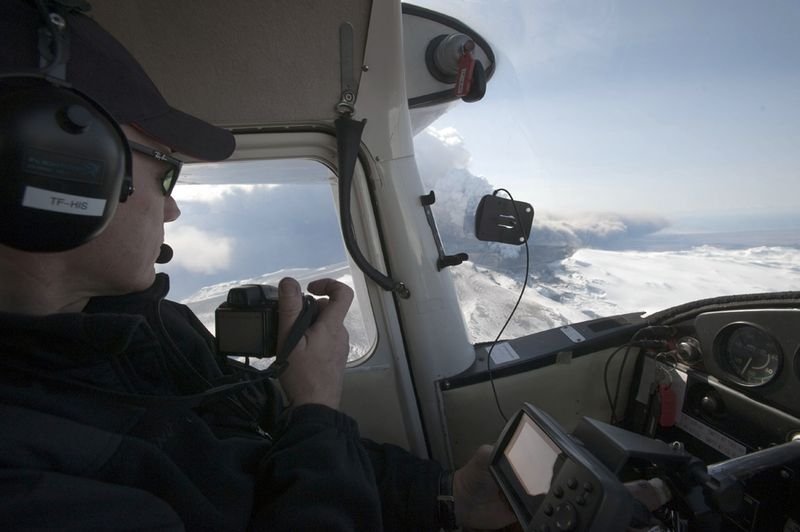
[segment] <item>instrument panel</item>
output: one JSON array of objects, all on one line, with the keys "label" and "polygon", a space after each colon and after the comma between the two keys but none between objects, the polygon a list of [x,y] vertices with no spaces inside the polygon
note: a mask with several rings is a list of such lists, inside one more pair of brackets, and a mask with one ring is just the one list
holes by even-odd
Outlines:
[{"label": "instrument panel", "polygon": [[720,365],[727,373],[728,378],[737,383],[744,386],[762,386],[768,383],[778,376],[783,365],[783,354],[777,339],[765,330],[755,325],[748,323],[737,323],[729,326],[719,334],[716,348]]},{"label": "instrument panel", "polygon": [[760,400],[796,416],[800,415],[800,309],[757,309],[708,312],[697,316],[694,321],[694,336],[681,342],[691,343],[696,350],[692,355],[691,366],[752,398]]},{"label": "instrument panel", "polygon": [[[694,319],[681,322],[676,328],[673,340],[675,348],[667,353],[649,353],[653,364],[645,364],[639,389],[652,390],[649,378],[657,379],[659,363],[672,376],[671,387],[678,398],[680,414],[674,423],[663,423],[663,416],[652,419],[651,404],[642,406],[641,393],[637,396],[638,406],[632,410],[635,420],[645,418],[644,429],[653,428],[654,436],[664,441],[681,441],[691,453],[707,463],[719,462],[800,438],[800,309],[779,309],[714,310],[699,314]],[[737,512],[726,515],[721,529],[749,532],[764,530],[788,530],[798,522],[796,501],[800,488],[800,463],[795,462],[773,472],[758,473],[743,482],[744,502]]]},{"label": "instrument panel", "polygon": [[[700,320],[698,329],[693,329],[694,321],[684,321],[674,333],[693,336],[673,337],[677,344],[674,352],[649,350],[643,358],[637,395],[627,413],[626,425],[639,432],[665,442],[679,442],[688,452],[708,465],[743,456],[746,464],[741,482],[743,503],[736,511],[726,514],[718,530],[742,532],[756,532],[764,530],[795,530],[789,524],[798,522],[797,495],[800,491],[800,462],[796,461],[776,470],[759,469],[750,458],[750,453],[800,438],[800,419],[753,396],[758,393],[791,393],[799,388],[787,371],[792,364],[779,357],[778,366],[773,359],[775,344],[786,354],[789,342],[763,327],[762,316],[752,319],[726,313],[708,321],[709,315]],[[776,395],[780,401],[786,401],[787,395]]]}]

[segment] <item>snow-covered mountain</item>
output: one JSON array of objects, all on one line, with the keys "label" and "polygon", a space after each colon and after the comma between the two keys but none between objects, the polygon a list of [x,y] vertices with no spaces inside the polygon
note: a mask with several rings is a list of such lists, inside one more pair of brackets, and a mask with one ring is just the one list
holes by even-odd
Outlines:
[{"label": "snow-covered mountain", "polygon": [[[695,300],[724,295],[795,290],[800,290],[800,249],[784,247],[762,247],[733,250],[702,246],[682,251],[647,252],[580,249],[567,258],[546,263],[534,263],[530,282],[518,309],[502,337],[510,338],[588,319],[632,312],[650,313]],[[475,342],[494,340],[508,316],[521,290],[522,274],[502,273],[471,263],[452,269],[466,323]]]},{"label": "snow-covered mountain", "polygon": [[[548,262],[532,261],[531,279],[521,303],[502,337],[512,338],[588,319],[631,312],[653,312],[698,299],[729,294],[800,290],[800,249],[785,247],[762,247],[733,250],[702,246],[687,250],[655,252],[579,249],[568,257]],[[494,340],[512,309],[522,287],[523,265],[502,272],[469,261],[449,270],[453,274],[464,319],[474,343]],[[352,278],[346,263],[338,263],[325,268],[282,270],[247,279],[219,284],[203,288],[184,300],[197,314],[210,330],[214,330],[214,310],[225,298],[229,289],[240,284],[276,284],[284,276],[296,277],[303,286],[315,278],[332,277],[352,286]],[[369,351],[372,341],[364,324],[361,310],[355,302],[346,319],[351,341],[351,360]]]}]

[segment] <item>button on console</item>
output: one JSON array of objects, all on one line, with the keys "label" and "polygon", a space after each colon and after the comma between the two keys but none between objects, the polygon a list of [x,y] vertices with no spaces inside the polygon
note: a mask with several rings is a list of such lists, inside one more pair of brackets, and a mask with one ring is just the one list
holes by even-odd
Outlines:
[{"label": "button on console", "polygon": [[561,531],[571,531],[575,529],[577,525],[577,513],[574,507],[568,502],[564,502],[557,507],[555,511],[554,521],[557,529]]}]

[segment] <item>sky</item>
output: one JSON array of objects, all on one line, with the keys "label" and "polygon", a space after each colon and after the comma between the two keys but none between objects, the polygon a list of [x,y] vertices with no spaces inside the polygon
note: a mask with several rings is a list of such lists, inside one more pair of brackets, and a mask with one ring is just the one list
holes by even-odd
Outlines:
[{"label": "sky", "polygon": [[698,218],[730,217],[747,218],[746,226],[772,228],[800,227],[796,213],[800,186],[800,3],[794,0],[732,1],[551,0],[425,0],[414,3],[454,16],[468,24],[488,41],[497,55],[497,70],[481,103],[457,105],[433,126],[457,131],[471,157],[469,168],[474,173],[514,190],[542,209],[554,212],[593,211],[640,211],[668,215],[674,224],[698,225]]},{"label": "sky", "polygon": [[[474,257],[496,254],[513,261],[521,248],[484,245],[469,234],[469,208],[481,196],[502,185],[537,210],[531,242],[539,248],[533,261],[566,258],[542,252],[542,246],[650,252],[683,250],[693,246],[716,245],[732,249],[766,246],[800,247],[800,40],[800,2],[683,1],[465,0],[425,0],[417,3],[461,19],[488,39],[498,58],[497,70],[482,102],[459,104],[414,139],[417,161],[426,186],[438,192],[434,212],[448,252],[467,251]],[[267,185],[234,187],[209,195],[208,188],[181,186],[174,191],[184,213],[177,223],[167,225],[167,240],[177,251],[172,263],[163,268],[173,275],[174,295],[182,298],[200,287],[228,280],[247,278],[287,268],[320,267],[345,260],[332,206],[329,169],[273,160],[269,176],[302,177],[310,186],[289,189]],[[266,172],[262,166],[233,162],[225,167],[247,183],[262,180]],[[323,228],[310,245],[298,246],[293,234],[313,225]],[[187,166],[181,181],[190,183],[194,175],[220,170],[213,165]],[[705,234],[734,231],[736,235],[708,239]]]}]

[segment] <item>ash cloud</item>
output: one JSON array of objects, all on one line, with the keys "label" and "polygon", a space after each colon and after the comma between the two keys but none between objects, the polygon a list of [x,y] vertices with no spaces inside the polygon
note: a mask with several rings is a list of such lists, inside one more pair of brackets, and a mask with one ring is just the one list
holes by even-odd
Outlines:
[{"label": "ash cloud", "polygon": [[550,214],[542,214],[534,225],[534,233],[531,240],[534,244],[545,245],[570,245],[578,247],[616,248],[630,241],[652,234],[668,227],[669,223],[665,218],[652,215],[638,215],[611,213],[584,213],[571,215],[568,219],[554,216]]},{"label": "ash cloud", "polygon": [[[437,129],[430,127],[415,137],[415,149],[419,170],[426,187],[435,191],[437,200],[433,208],[439,230],[448,253],[468,252],[472,261],[491,267],[510,266],[524,251],[524,247],[481,242],[474,237],[475,211],[481,198],[493,192],[494,187],[487,178],[473,174],[469,169],[470,155],[463,140],[454,128]],[[623,249],[635,246],[637,240],[668,227],[668,222],[664,217],[642,214],[598,213],[553,213],[541,208],[524,196],[526,191],[511,191],[517,200],[531,202],[537,212],[529,242],[535,249],[533,263],[548,262],[568,257],[578,248]]]}]

